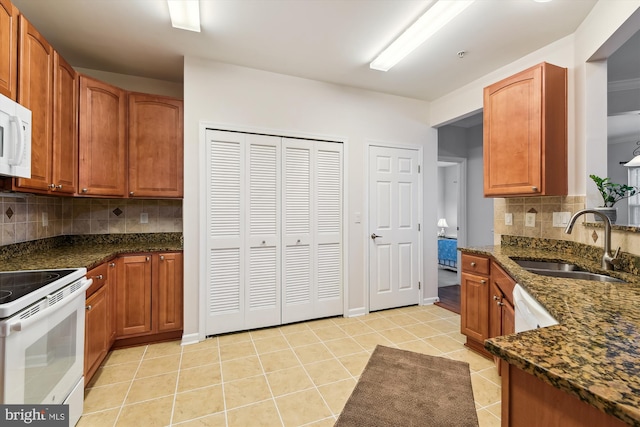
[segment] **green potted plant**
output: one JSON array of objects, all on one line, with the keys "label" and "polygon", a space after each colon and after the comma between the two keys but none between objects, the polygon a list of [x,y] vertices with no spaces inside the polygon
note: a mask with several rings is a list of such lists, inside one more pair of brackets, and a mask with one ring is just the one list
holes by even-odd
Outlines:
[{"label": "green potted plant", "polygon": [[[637,194],[640,190],[639,188],[625,184],[622,184],[611,182],[610,178],[602,178],[592,174],[588,176],[594,181],[599,192],[603,200],[602,206],[595,208],[608,216],[612,224],[617,220],[617,208],[613,206],[619,201]],[[599,216],[594,218],[599,221]]]}]

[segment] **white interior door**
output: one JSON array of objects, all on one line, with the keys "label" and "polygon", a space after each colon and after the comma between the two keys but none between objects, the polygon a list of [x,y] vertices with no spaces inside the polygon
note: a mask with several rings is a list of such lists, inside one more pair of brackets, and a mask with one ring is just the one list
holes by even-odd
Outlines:
[{"label": "white interior door", "polygon": [[369,222],[370,228],[369,249],[370,311],[416,304],[419,302],[420,241],[419,220],[420,211],[419,202],[419,150],[371,146],[369,153]]}]

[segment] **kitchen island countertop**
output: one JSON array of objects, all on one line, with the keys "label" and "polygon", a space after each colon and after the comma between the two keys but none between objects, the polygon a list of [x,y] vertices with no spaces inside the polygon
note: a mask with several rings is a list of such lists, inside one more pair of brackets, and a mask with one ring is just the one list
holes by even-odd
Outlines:
[{"label": "kitchen island countertop", "polygon": [[640,279],[637,275],[621,272],[605,272],[627,283],[600,282],[542,276],[526,271],[511,259],[546,260],[573,263],[589,271],[604,273],[599,264],[578,253],[573,253],[562,249],[509,246],[488,246],[477,248],[460,248],[462,252],[493,257],[507,272],[558,320],[559,325],[488,339],[485,343],[485,348],[498,357],[551,385],[568,393],[631,425],[640,426]]}]

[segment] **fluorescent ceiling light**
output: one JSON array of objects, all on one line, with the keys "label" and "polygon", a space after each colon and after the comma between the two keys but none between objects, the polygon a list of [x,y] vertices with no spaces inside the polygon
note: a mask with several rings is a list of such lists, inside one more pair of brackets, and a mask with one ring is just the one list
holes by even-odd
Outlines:
[{"label": "fluorescent ceiling light", "polygon": [[196,32],[201,32],[200,23],[199,0],[167,0],[172,27]]},{"label": "fluorescent ceiling light", "polygon": [[370,68],[375,70],[386,71],[395,65],[469,6],[475,0],[439,0],[431,7],[412,25],[406,30],[370,64]]}]

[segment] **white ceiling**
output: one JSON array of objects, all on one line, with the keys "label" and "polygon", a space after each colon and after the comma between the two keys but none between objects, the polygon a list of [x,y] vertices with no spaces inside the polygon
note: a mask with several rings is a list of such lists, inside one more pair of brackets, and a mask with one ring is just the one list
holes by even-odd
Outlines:
[{"label": "white ceiling", "polygon": [[[369,69],[368,63],[430,5],[429,0],[201,0],[201,34],[171,28],[166,0],[12,0],[15,4],[45,37],[73,66],[180,82],[183,77],[183,56],[196,56],[296,76],[426,100],[433,100],[492,71],[575,31],[598,0],[557,0],[547,3],[538,3],[531,0],[478,0],[448,25],[399,64],[386,73]],[[456,53],[462,50],[467,52],[461,60]]]}]

